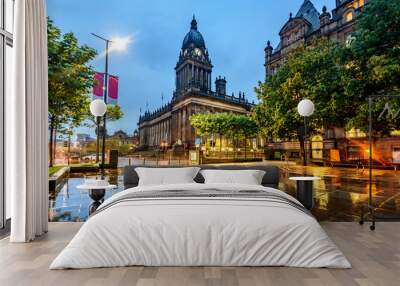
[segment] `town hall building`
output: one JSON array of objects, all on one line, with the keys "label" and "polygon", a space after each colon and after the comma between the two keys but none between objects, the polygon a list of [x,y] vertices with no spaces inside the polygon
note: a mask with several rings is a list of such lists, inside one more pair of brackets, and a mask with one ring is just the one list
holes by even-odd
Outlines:
[{"label": "town hall building", "polygon": [[241,114],[247,114],[253,105],[246,99],[245,94],[240,91],[237,97],[234,94],[228,95],[226,86],[227,82],[225,78],[220,76],[215,79],[215,91],[212,87],[212,70],[213,66],[203,36],[198,30],[197,22],[194,16],[189,31],[184,38],[178,60],[175,69],[176,74],[175,85],[175,90],[169,103],[152,112],[147,111],[140,116],[138,124],[139,134],[139,148],[154,148],[180,146],[187,148],[191,148],[195,146],[196,133],[194,129],[189,122],[189,118],[192,114],[201,113],[231,112]]}]

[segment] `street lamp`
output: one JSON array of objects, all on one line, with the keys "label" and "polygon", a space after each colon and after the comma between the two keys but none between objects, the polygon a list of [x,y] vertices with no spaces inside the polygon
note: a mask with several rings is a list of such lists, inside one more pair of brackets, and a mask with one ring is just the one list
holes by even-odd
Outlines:
[{"label": "street lamp", "polygon": [[[127,49],[132,40],[131,36],[125,37],[115,37],[111,40],[98,35],[94,33],[90,33],[99,39],[104,41],[106,45],[105,50],[105,68],[104,77],[105,75],[104,84],[104,103],[107,104],[108,88],[108,79],[109,75],[108,68],[109,62],[108,60],[109,52],[116,51],[121,52]],[[104,172],[105,158],[106,133],[106,116],[104,113],[103,120],[103,131],[102,144],[102,159],[101,163],[103,172]]]},{"label": "street lamp", "polygon": [[307,118],[313,114],[315,109],[314,105],[312,101],[308,99],[304,99],[299,102],[299,103],[297,107],[298,112],[300,115],[304,117],[304,146],[305,152],[303,162],[304,166],[308,165],[307,164],[307,143],[306,145],[307,139]]},{"label": "street lamp", "polygon": [[[100,99],[95,99],[97,100],[92,101],[90,105],[90,111],[92,115],[96,118],[97,133],[97,137],[96,156],[96,162],[98,162],[99,146],[99,141],[100,125],[100,121],[101,117],[103,117],[107,110],[107,107],[104,101]],[[101,167],[103,171],[103,163]]]},{"label": "street lamp", "polygon": [[[104,41],[105,41],[106,45],[105,54],[105,70],[104,77],[105,75],[104,90],[104,95],[103,93],[104,98],[104,102],[102,102],[106,105],[107,104],[108,88],[108,62],[109,48],[111,41],[112,40],[107,39],[96,34],[92,33],[92,35]],[[103,123],[102,150],[102,156],[101,165],[102,173],[104,174],[105,157],[105,153],[106,133],[106,116],[107,115],[103,114]]]}]

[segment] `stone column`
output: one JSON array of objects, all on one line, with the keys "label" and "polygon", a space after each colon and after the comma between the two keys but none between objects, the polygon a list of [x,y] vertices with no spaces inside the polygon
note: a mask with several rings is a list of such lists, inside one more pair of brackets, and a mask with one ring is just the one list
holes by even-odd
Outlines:
[{"label": "stone column", "polygon": [[171,120],[170,122],[171,119],[168,119],[166,123],[167,127],[166,126],[167,130],[167,141],[169,145],[171,144],[170,135],[171,137],[170,128],[170,124]]},{"label": "stone column", "polygon": [[156,146],[157,144],[157,132],[156,125],[154,125],[153,128],[153,146]]},{"label": "stone column", "polygon": [[177,122],[176,131],[177,137],[176,135],[175,141],[176,141],[181,138],[181,123],[180,110],[178,110],[176,116],[177,116],[177,120],[176,120]]},{"label": "stone column", "polygon": [[171,115],[169,123],[169,133],[170,139],[169,137],[169,142],[170,144],[174,143],[172,141],[172,139],[174,135],[171,127],[174,126],[174,120],[175,118],[174,113],[171,113]]},{"label": "stone column", "polygon": [[188,87],[190,82],[190,65],[187,65],[186,68],[186,87]]},{"label": "stone column", "polygon": [[165,119],[163,122],[163,132],[162,130],[163,134],[162,137],[163,135],[163,139],[166,143],[167,142],[166,129],[166,125],[167,121]]},{"label": "stone column", "polygon": [[192,82],[194,79],[194,66],[195,65],[191,64],[191,72],[190,81]]},{"label": "stone column", "polygon": [[194,74],[193,75],[194,77],[193,82],[194,80],[194,84],[196,87],[197,77],[197,67],[194,66]]},{"label": "stone column", "polygon": [[158,145],[160,145],[162,140],[162,123],[161,121],[158,125]]},{"label": "stone column", "polygon": [[200,84],[200,88],[203,89],[204,85],[203,84],[203,70],[204,69],[200,68],[199,79]]},{"label": "stone column", "polygon": [[149,146],[152,146],[153,144],[152,139],[153,141],[152,137],[153,133],[152,134],[153,128],[151,125],[149,129],[149,135],[150,133],[149,138]]},{"label": "stone column", "polygon": [[163,130],[164,132],[164,121],[161,121],[160,124],[160,138],[159,142],[160,146],[161,144],[164,140],[165,138]]},{"label": "stone column", "polygon": [[181,110],[181,138],[184,143],[185,139],[185,132],[184,128],[185,124],[185,120],[184,107]]},{"label": "stone column", "polygon": [[154,146],[156,141],[155,140],[155,136],[156,134],[155,129],[155,125],[153,125],[152,130],[152,145]]},{"label": "stone column", "polygon": [[198,68],[197,73],[197,79],[198,87],[201,88],[201,68]]},{"label": "stone column", "polygon": [[162,137],[161,132],[162,134],[162,127],[161,129],[162,125],[161,126],[162,122],[161,121],[158,125],[158,145],[162,144],[161,143]]},{"label": "stone column", "polygon": [[152,127],[150,126],[148,132],[149,132],[148,135],[149,133],[148,139],[149,137],[148,144],[150,147],[152,144]]},{"label": "stone column", "polygon": [[185,88],[187,84],[186,83],[186,65],[182,70],[182,88]]},{"label": "stone column", "polygon": [[150,129],[150,146],[153,146],[154,145],[153,138],[154,138],[153,135],[153,126],[151,126]]},{"label": "stone column", "polygon": [[207,75],[206,70],[203,70],[203,80],[202,78],[203,85],[203,89],[206,90],[207,90]]},{"label": "stone column", "polygon": [[160,121],[157,125],[157,145],[160,145],[161,139],[161,123]]},{"label": "stone column", "polygon": [[152,145],[154,146],[156,141],[155,140],[156,133],[155,130],[155,125],[153,125],[152,130]]},{"label": "stone column", "polygon": [[183,140],[183,129],[182,131],[183,120],[182,109],[180,109],[179,112],[179,137],[181,140],[182,142]]},{"label": "stone column", "polygon": [[189,119],[192,113],[192,106],[188,105],[186,109],[187,118],[186,127],[187,132],[186,133],[187,138],[186,140],[190,143],[188,144],[192,145],[194,141],[192,133],[192,127]]},{"label": "stone column", "polygon": [[189,67],[187,64],[185,67],[185,88],[187,88],[189,84]]},{"label": "stone column", "polygon": [[157,123],[155,127],[155,144],[156,146],[159,145],[159,123]]},{"label": "stone column", "polygon": [[182,129],[183,133],[182,135],[183,139],[182,137],[183,142],[186,142],[187,138],[186,137],[186,130],[187,132],[186,128],[187,124],[188,119],[187,121],[187,116],[186,107],[184,107],[182,111]]},{"label": "stone column", "polygon": [[178,115],[176,111],[175,111],[172,116],[171,129],[171,144],[174,144],[176,142],[178,135]]},{"label": "stone column", "polygon": [[203,79],[202,77],[203,89],[206,90],[207,90],[207,77],[206,70],[203,70]]}]

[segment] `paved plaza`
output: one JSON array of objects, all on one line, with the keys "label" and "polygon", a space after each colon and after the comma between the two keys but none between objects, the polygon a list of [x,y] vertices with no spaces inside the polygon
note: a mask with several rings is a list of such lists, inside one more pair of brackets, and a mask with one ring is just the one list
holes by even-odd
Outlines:
[{"label": "paved plaza", "polygon": [[[289,180],[289,177],[303,175],[321,177],[321,180],[314,182],[315,198],[315,206],[312,212],[319,221],[351,221],[358,220],[360,213],[360,207],[368,201],[368,170],[359,169],[322,167],[310,166],[304,167],[290,163],[272,162],[259,163],[260,164],[275,164],[279,166],[281,170],[281,178],[280,189],[292,195],[296,192],[295,182]],[[83,174],[71,174],[59,191],[50,195],[50,204],[49,208],[50,220],[55,221],[83,221],[87,219],[88,213],[88,207],[92,202],[85,190],[79,190],[75,187],[82,183],[84,179]],[[379,214],[387,218],[400,217],[400,171],[373,170],[373,176],[374,180],[372,185],[373,195],[373,203],[377,206]],[[106,197],[123,190],[121,171],[108,173],[110,182],[118,185],[118,190],[108,191]]]}]

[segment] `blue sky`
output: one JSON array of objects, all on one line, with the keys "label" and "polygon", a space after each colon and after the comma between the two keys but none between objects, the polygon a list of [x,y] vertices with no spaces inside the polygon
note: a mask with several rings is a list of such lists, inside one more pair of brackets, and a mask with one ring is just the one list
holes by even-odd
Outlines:
[{"label": "blue sky", "polygon": [[[277,1],[273,0],[221,0],[217,1],[207,0],[199,1],[185,0],[149,0],[145,1],[133,0],[47,0],[48,14],[64,32],[73,32],[81,44],[86,44],[102,52],[104,48],[103,42],[91,36],[92,32],[108,37],[121,36],[133,36],[133,41],[124,53],[111,53],[110,58],[110,73],[120,77],[119,102],[125,115],[123,119],[108,125],[109,134],[119,129],[132,133],[136,128],[140,108],[144,110],[148,101],[150,111],[161,105],[161,94],[164,94],[164,102],[171,99],[174,88],[174,69],[184,36],[189,30],[192,14],[196,15],[199,30],[203,35],[213,63],[213,79],[219,75],[226,76],[228,93],[244,91],[251,102],[256,99],[253,89],[264,76],[264,48],[268,39],[275,47],[279,40],[279,30],[288,19],[290,12],[296,13],[304,0]],[[335,0],[312,0],[315,6],[320,12],[325,4],[329,10],[334,8]],[[104,58],[98,57],[91,64],[97,71],[104,71]],[[86,128],[81,128],[77,132],[94,133]]]}]

